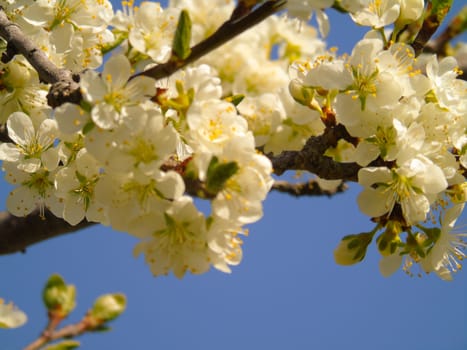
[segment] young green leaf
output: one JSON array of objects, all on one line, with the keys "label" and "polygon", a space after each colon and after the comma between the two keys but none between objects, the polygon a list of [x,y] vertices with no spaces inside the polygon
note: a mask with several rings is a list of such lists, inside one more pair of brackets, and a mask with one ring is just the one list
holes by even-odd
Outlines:
[{"label": "young green leaf", "polygon": [[190,17],[188,11],[182,10],[180,14],[174,38],[173,43],[173,51],[177,58],[184,60],[190,55],[191,51],[190,46],[192,25]]}]

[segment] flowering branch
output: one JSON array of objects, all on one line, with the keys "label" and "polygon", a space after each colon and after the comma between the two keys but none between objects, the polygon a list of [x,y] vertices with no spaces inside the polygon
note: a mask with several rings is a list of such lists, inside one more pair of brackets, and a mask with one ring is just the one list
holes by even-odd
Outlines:
[{"label": "flowering branch", "polygon": [[[173,55],[171,59],[166,63],[158,65],[154,67],[133,76],[134,77],[141,75],[151,77],[157,80],[168,77],[178,70],[192,63],[208,53],[228,42],[240,34],[256,25],[283,8],[287,1],[283,0],[273,0],[267,1],[252,12],[250,8],[240,10],[240,6],[235,10],[229,20],[220,27],[210,36],[190,49],[190,54],[185,59],[181,59]],[[247,14],[239,18],[238,13],[245,11]]]}]

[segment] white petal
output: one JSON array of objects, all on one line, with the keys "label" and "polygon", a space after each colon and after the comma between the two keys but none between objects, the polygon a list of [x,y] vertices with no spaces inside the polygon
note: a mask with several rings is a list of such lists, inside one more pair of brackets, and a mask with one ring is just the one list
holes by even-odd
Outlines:
[{"label": "white petal", "polygon": [[59,161],[59,154],[57,149],[55,148],[49,148],[47,151],[43,152],[41,158],[44,168],[50,171],[56,169],[58,165]]},{"label": "white petal", "polygon": [[384,167],[368,167],[359,170],[358,175],[358,182],[363,186],[370,186],[374,184],[381,183],[387,183],[392,180],[391,172],[388,168]]},{"label": "white petal", "polygon": [[11,139],[17,144],[22,145],[28,145],[34,137],[35,132],[34,127],[31,120],[29,116],[22,112],[16,112],[11,114],[7,122],[8,134]]},{"label": "white petal", "polygon": [[0,144],[0,160],[11,162],[16,162],[20,160],[21,158],[21,153],[18,147],[15,145],[11,143],[2,143],[4,144]]},{"label": "white petal", "polygon": [[9,212],[14,215],[19,217],[29,215],[36,207],[36,199],[34,195],[30,189],[24,186],[20,186],[12,191],[7,198],[6,203]]},{"label": "white petal", "polygon": [[358,204],[361,211],[367,215],[374,217],[378,217],[386,213],[391,210],[394,204],[394,200],[391,200],[391,192],[385,192],[371,188],[365,188],[359,195],[357,199]]},{"label": "white petal", "polygon": [[25,159],[20,163],[17,165],[18,169],[22,170],[28,173],[34,173],[38,171],[41,167],[41,160],[37,158],[33,158],[29,159]]},{"label": "white petal", "polygon": [[69,197],[65,204],[65,206],[63,212],[63,219],[65,220],[72,225],[76,225],[84,219],[85,213],[84,206],[77,196],[71,196],[73,197]]},{"label": "white petal", "polygon": [[384,277],[388,277],[395,273],[399,268],[401,265],[403,258],[403,257],[396,252],[394,254],[382,258],[379,263],[379,269],[381,273]]},{"label": "white petal", "polygon": [[112,90],[121,89],[127,83],[129,78],[131,74],[131,67],[130,63],[126,57],[122,55],[118,55],[110,57],[105,65],[103,70],[102,77],[111,81]]}]

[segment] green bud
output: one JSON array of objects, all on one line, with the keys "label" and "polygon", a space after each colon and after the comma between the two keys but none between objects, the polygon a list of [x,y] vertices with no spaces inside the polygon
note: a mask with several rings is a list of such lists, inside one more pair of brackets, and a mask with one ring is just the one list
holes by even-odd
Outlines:
[{"label": "green bud", "polygon": [[190,45],[192,24],[188,11],[182,10],[180,14],[173,42],[173,51],[177,58],[184,60],[190,55],[191,51]]},{"label": "green bud", "polygon": [[43,292],[43,301],[49,312],[53,313],[61,317],[65,317],[75,308],[76,304],[76,290],[74,285],[67,285],[61,276],[57,274],[55,274],[50,277],[45,286]]},{"label": "green bud", "polygon": [[368,245],[371,243],[374,233],[372,232],[366,232],[358,234],[345,236],[337,247],[334,251],[334,257],[337,264],[346,266],[355,264],[363,260],[365,256]]},{"label": "green bud", "polygon": [[207,191],[213,194],[216,194],[223,189],[227,180],[233,176],[239,169],[239,168],[236,162],[231,162],[221,163],[215,155],[211,160],[207,172],[206,187]]},{"label": "green bud", "polygon": [[378,237],[376,241],[378,248],[379,252],[384,256],[388,256],[394,254],[398,246],[400,245],[401,241],[399,235],[395,234],[388,233],[388,231],[386,231]]},{"label": "green bud", "polygon": [[315,89],[311,87],[307,87],[303,85],[296,80],[292,80],[289,85],[289,91],[295,101],[305,106],[310,106],[314,97],[315,93]]},{"label": "green bud", "polygon": [[89,317],[93,318],[96,322],[96,325],[100,325],[107,322],[113,320],[122,314],[126,307],[126,299],[125,295],[120,293],[114,294],[106,294],[101,296],[97,298],[92,308],[89,313]]}]

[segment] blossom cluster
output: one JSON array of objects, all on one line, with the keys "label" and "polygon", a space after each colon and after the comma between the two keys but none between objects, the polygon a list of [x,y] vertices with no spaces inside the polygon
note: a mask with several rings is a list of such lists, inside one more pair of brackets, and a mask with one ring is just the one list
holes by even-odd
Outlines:
[{"label": "blossom cluster", "polygon": [[[203,41],[230,17],[236,2],[227,0],[171,0],[167,9],[154,2],[143,2],[137,7],[126,1],[122,10],[114,11],[108,0],[24,1],[19,2],[1,1],[6,12],[40,47],[54,64],[80,74],[81,104],[65,103],[53,109],[47,105],[46,95],[50,86],[42,82],[28,61],[19,55],[1,66],[0,123],[5,123],[12,142],[0,144],[0,153],[6,180],[15,187],[7,199],[7,209],[16,216],[26,216],[38,207],[43,214],[45,208],[74,226],[84,219],[106,225],[139,238],[134,254],[143,254],[154,275],[206,272],[211,266],[225,272],[242,260],[241,235],[248,232],[245,226],[262,218],[262,205],[273,183],[271,157],[285,150],[300,151],[310,137],[319,136],[328,128],[341,123],[351,136],[326,153],[337,161],[356,162],[361,167],[357,180],[364,188],[358,198],[358,207],[378,224],[370,234],[346,236],[334,254],[338,263],[349,264],[360,261],[375,233],[381,231],[376,241],[382,256],[382,274],[390,275],[406,256],[406,267],[416,261],[425,272],[433,271],[446,280],[459,268],[464,240],[451,232],[467,195],[466,83],[458,78],[457,62],[453,57],[417,59],[411,46],[388,38],[383,27],[391,25],[398,29],[422,16],[423,1],[386,0],[380,1],[339,1],[340,6],[358,24],[372,27],[349,55],[337,56],[335,49],[328,49],[313,27],[303,21],[316,11],[321,34],[330,31],[324,10],[335,1],[288,1],[288,11],[293,18],[270,16],[260,24],[169,77],[158,80],[136,73],[171,60],[179,16],[186,9],[192,21],[190,45]],[[423,223],[431,218],[439,228],[429,228]],[[207,201],[210,209],[200,210]],[[103,55],[112,53],[104,63]]]}]

